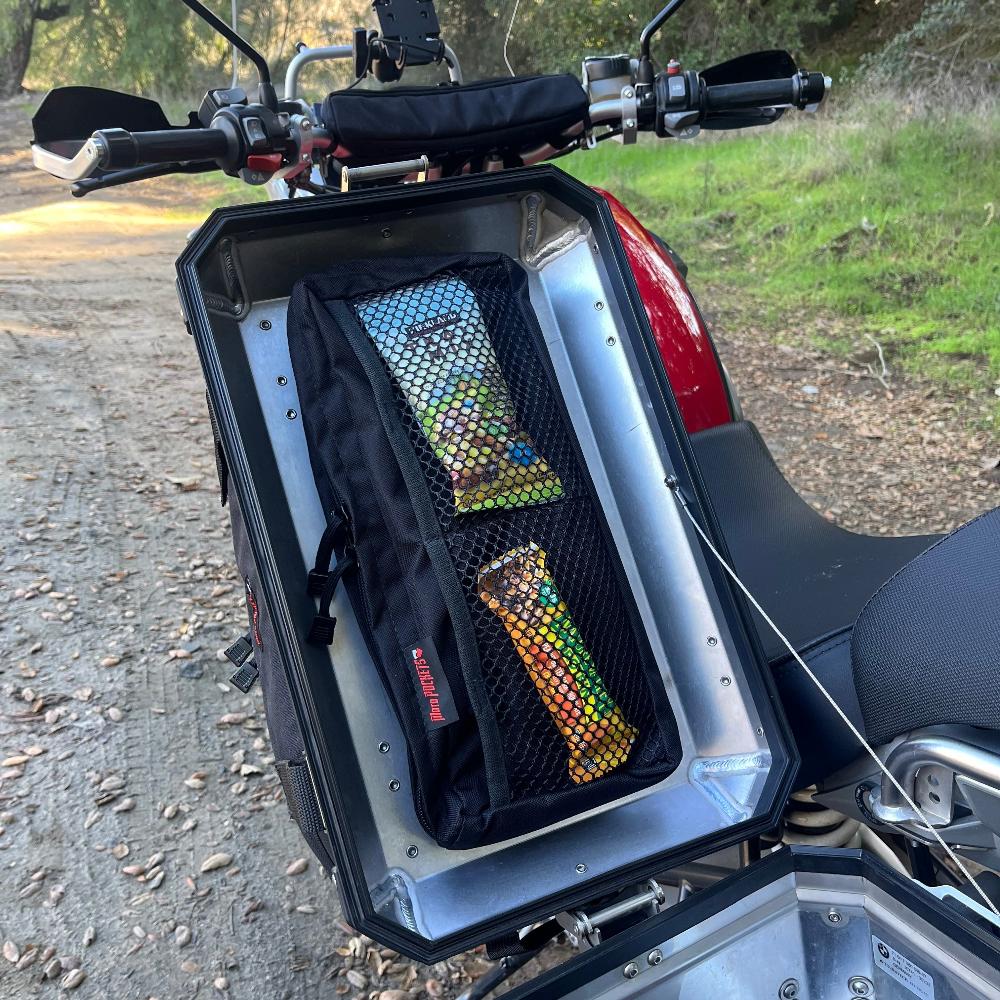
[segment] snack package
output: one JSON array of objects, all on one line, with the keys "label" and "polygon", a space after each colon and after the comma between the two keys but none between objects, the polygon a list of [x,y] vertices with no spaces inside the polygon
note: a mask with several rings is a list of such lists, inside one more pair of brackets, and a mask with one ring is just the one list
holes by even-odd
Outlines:
[{"label": "snack package", "polygon": [[354,304],[358,316],[406,396],[434,452],[449,474],[457,513],[532,505],[561,497],[562,483],[518,424],[511,398],[473,290],[459,278],[448,276],[368,297]]},{"label": "snack package", "polygon": [[574,783],[585,783],[607,774],[626,760],[637,736],[604,686],[580,633],[547,570],[544,551],[534,542],[515,548],[478,571],[479,596],[501,619],[541,698],[551,714],[569,749],[569,774]]}]

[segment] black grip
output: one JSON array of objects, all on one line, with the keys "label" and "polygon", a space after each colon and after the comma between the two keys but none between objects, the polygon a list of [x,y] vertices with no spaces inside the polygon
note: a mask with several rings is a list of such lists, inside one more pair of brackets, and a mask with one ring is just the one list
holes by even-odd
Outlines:
[{"label": "black grip", "polygon": [[798,81],[796,77],[776,80],[768,80],[710,86],[705,87],[705,108],[710,111],[723,111],[794,104],[798,95]]},{"label": "black grip", "polygon": [[800,73],[787,78],[704,86],[704,106],[707,111],[732,111],[744,109],[783,106],[804,107],[822,100],[826,90],[825,77],[820,73]]},{"label": "black grip", "polygon": [[126,169],[142,165],[220,159],[227,155],[229,143],[226,133],[219,129],[205,128],[201,129],[173,129],[144,132],[129,132],[123,129],[109,129],[97,131],[94,135],[104,143],[106,151],[100,166],[105,169]]}]

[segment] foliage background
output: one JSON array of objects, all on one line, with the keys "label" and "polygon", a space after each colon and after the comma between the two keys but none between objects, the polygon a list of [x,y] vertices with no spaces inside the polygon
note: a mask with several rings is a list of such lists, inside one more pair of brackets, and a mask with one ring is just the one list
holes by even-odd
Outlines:
[{"label": "foliage background", "polygon": [[[703,66],[753,48],[786,47],[802,57],[834,57],[837,64],[898,79],[903,74],[962,74],[995,83],[1000,40],[1000,0],[717,0],[690,0],[668,25],[655,46],[663,60],[676,55],[691,65]],[[25,84],[33,90],[70,82],[107,85],[159,97],[192,98],[229,75],[229,48],[175,0],[0,0],[0,53],[16,26],[33,17],[54,19],[37,20]],[[507,52],[518,73],[578,71],[583,55],[634,50],[641,26],[659,9],[660,0],[520,0]],[[350,28],[375,23],[369,0],[343,0],[335,5],[307,0],[239,0],[240,30],[264,52],[280,77],[298,39],[316,45],[349,40]],[[515,0],[437,0],[438,12],[445,36],[459,54],[468,78],[507,74],[502,51]],[[227,20],[231,17],[229,0],[208,0],[210,7]],[[347,82],[347,63],[326,71],[332,83]]]},{"label": "foliage background", "polygon": [[[788,47],[810,68],[822,68],[838,81],[833,97],[817,116],[786,116],[777,128],[700,138],[693,144],[642,143],[626,150],[613,143],[560,162],[587,181],[614,190],[689,260],[694,290],[715,306],[735,308],[745,323],[759,323],[780,338],[797,326],[824,349],[852,357],[875,337],[896,364],[1000,397],[1000,116],[996,99],[1000,61],[1000,0],[689,0],[654,43],[654,55],[699,67],[759,47]],[[178,122],[207,88],[229,82],[229,49],[177,0],[0,0],[0,56],[26,18],[37,17],[26,83],[35,92],[63,82],[99,84],[160,98]],[[641,26],[658,10],[657,0],[520,0],[507,51],[517,73],[577,71],[583,55],[635,50]],[[279,82],[297,39],[315,45],[347,41],[353,26],[375,24],[369,0],[344,0],[335,6],[308,0],[239,0],[240,28],[267,56]],[[504,42],[516,0],[436,0],[444,35],[460,55],[467,79],[506,74]],[[348,62],[310,67],[303,82],[312,95],[349,82]],[[408,73],[408,82],[443,77],[440,68]],[[214,10],[228,20],[230,0],[208,0]],[[242,60],[241,83],[253,82],[249,64]]]}]

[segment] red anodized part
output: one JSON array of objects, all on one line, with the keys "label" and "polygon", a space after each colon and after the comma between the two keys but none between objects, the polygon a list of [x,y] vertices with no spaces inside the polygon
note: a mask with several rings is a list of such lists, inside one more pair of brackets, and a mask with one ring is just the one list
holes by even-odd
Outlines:
[{"label": "red anodized part", "polygon": [[732,416],[728,394],[720,363],[692,296],[675,264],[657,241],[614,196],[596,188],[609,204],[651,326],[658,349],[687,430],[691,433],[732,421]]}]

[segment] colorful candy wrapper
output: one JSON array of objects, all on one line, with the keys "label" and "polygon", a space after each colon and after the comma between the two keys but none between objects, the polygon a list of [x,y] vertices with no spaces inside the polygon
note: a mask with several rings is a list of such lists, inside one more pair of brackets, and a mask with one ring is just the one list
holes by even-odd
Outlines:
[{"label": "colorful candy wrapper", "polygon": [[457,513],[531,505],[555,499],[563,494],[561,480],[537,451],[529,435],[518,427],[513,404],[473,290],[460,278],[445,276],[360,300],[354,304],[358,316],[419,419],[423,433],[450,476]]},{"label": "colorful candy wrapper", "polygon": [[531,541],[525,546],[514,548],[478,571],[479,595],[503,623],[538,692],[566,742],[569,752],[569,775],[575,783],[585,783],[605,775],[626,760],[638,733],[626,720],[605,687],[581,635],[545,566],[546,553]]}]

